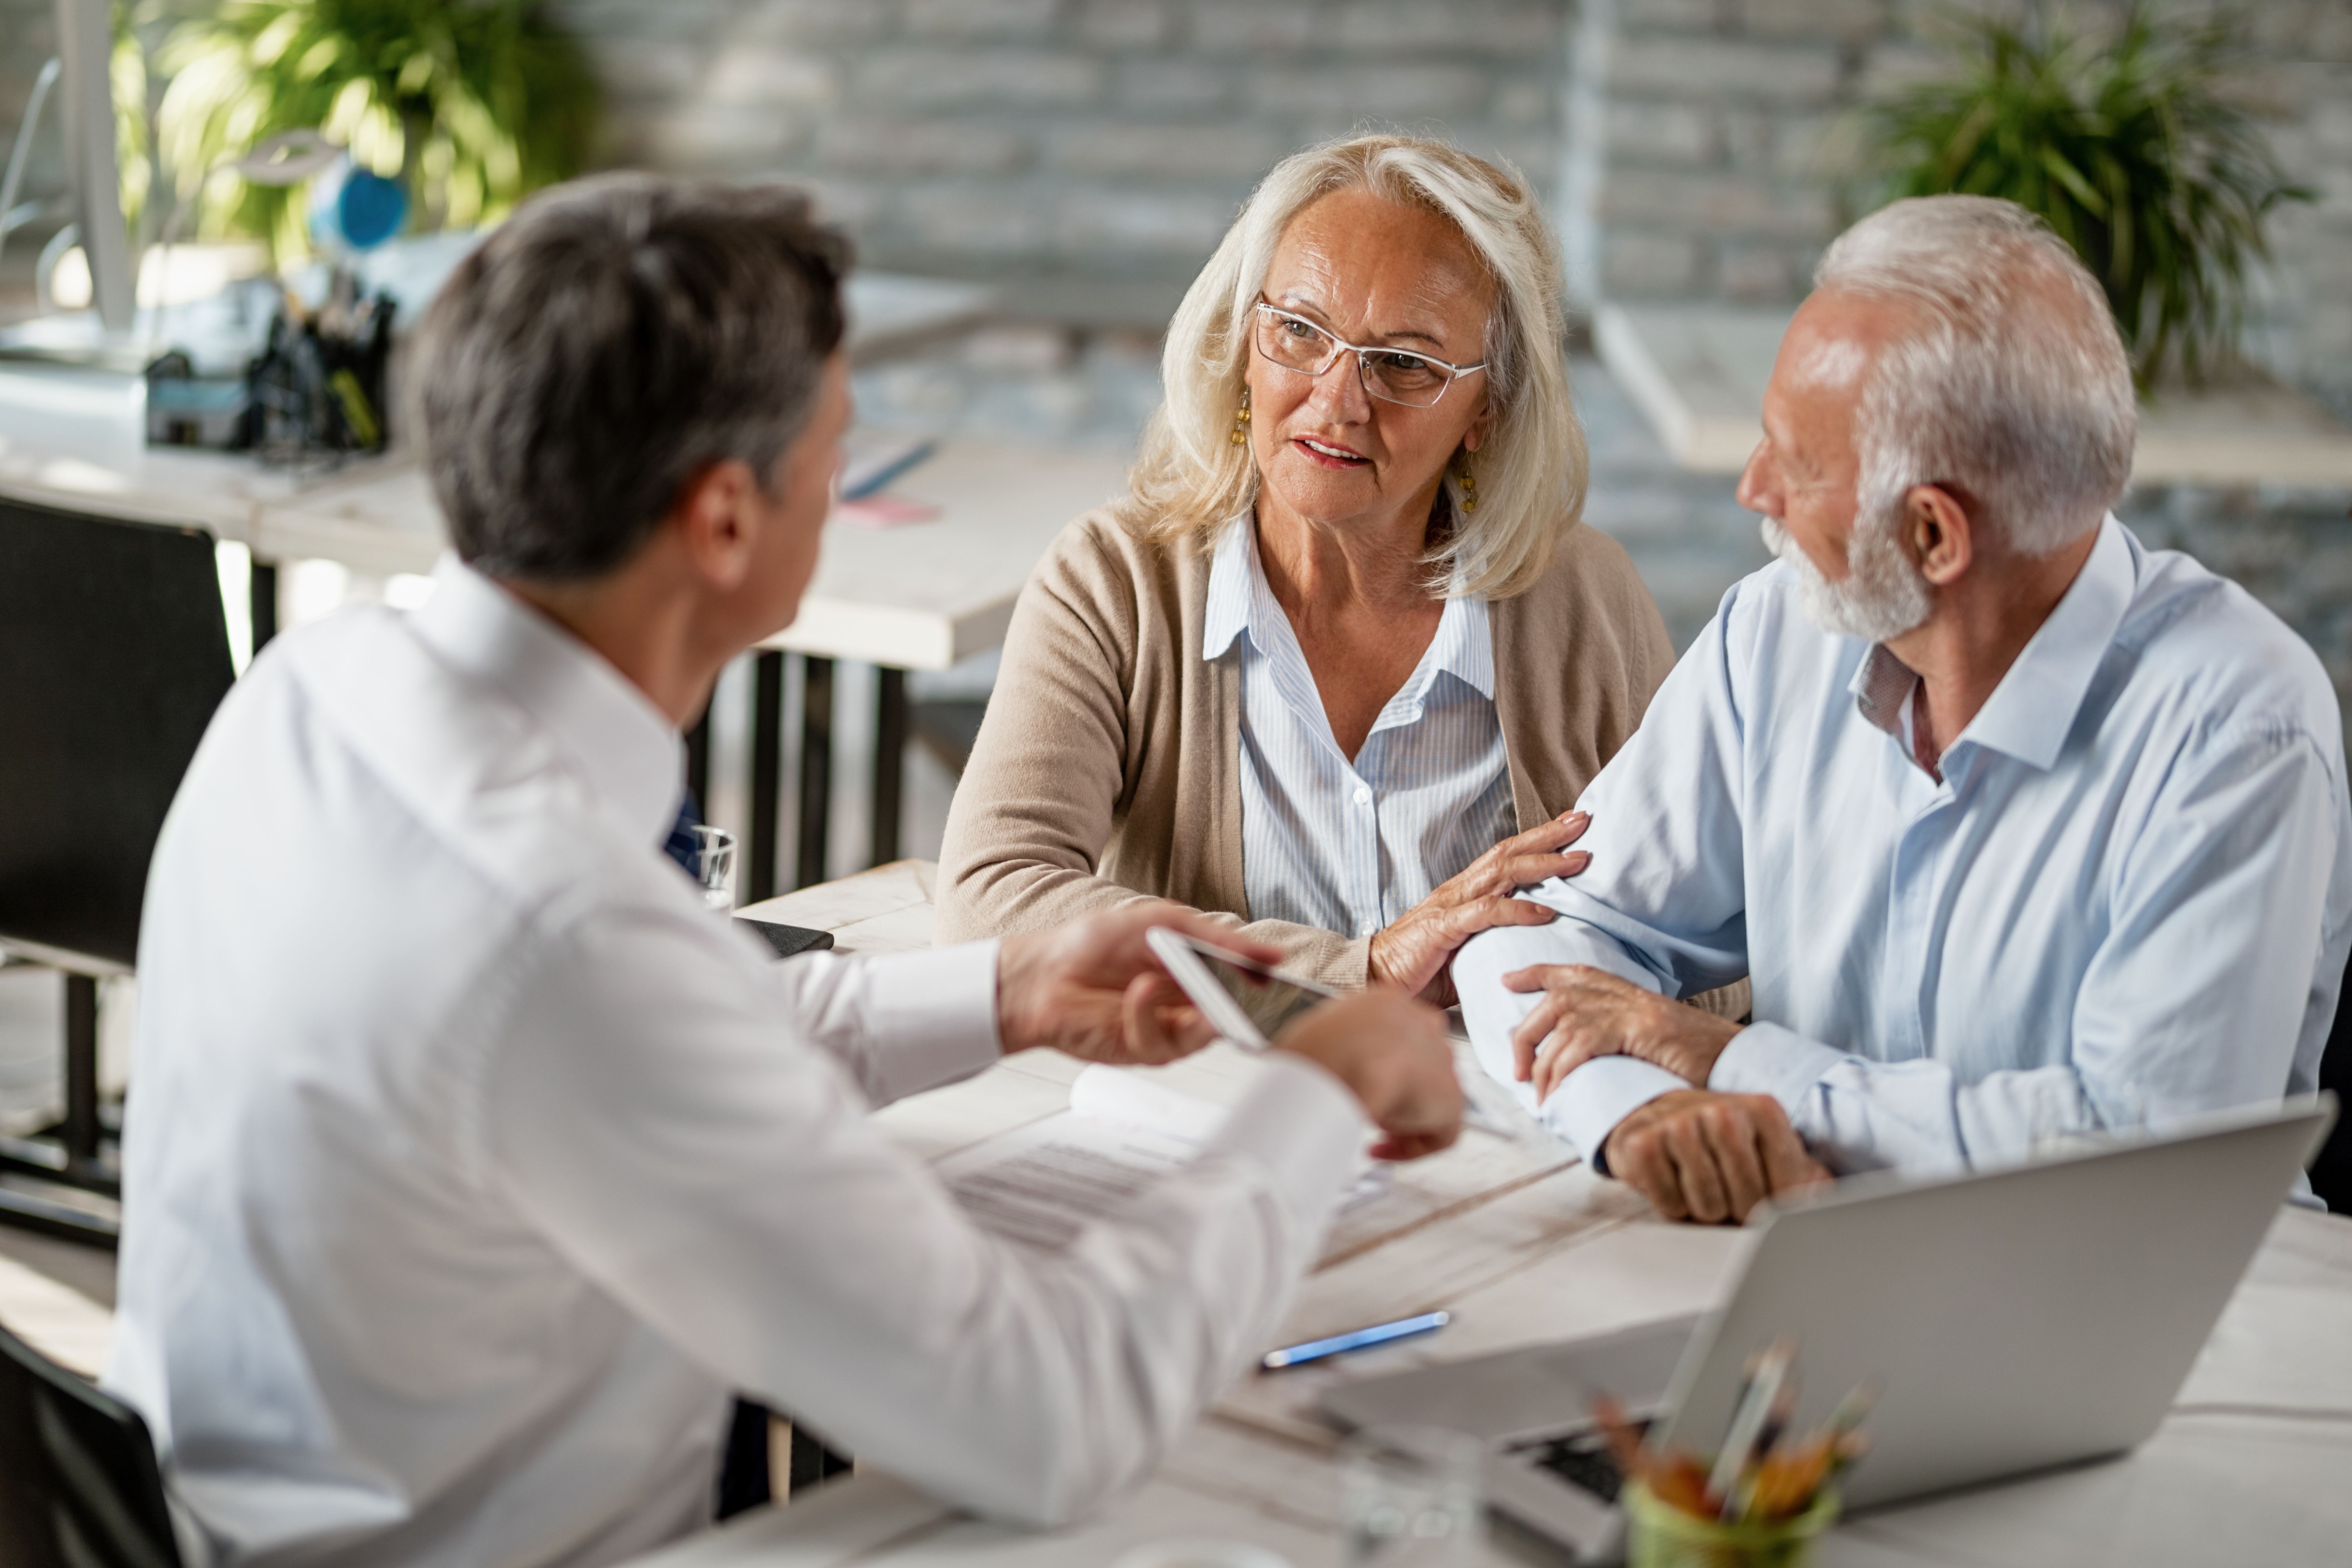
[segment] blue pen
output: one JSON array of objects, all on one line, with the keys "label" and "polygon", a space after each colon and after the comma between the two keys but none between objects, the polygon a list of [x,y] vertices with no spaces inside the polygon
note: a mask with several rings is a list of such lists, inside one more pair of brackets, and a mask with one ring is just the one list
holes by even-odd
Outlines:
[{"label": "blue pen", "polygon": [[844,486],[840,498],[844,501],[862,500],[877,494],[899,477],[934,455],[938,448],[937,441],[923,441],[873,472],[863,476],[856,483]]},{"label": "blue pen", "polygon": [[1292,1367],[1336,1354],[1386,1343],[1441,1329],[1450,1321],[1450,1312],[1438,1310],[1272,1351],[1262,1358],[1261,1366],[1269,1372]]}]

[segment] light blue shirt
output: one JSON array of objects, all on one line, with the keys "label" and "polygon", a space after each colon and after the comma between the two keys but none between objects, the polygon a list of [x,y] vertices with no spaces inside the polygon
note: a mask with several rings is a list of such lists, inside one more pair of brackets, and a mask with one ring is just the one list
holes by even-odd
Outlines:
[{"label": "light blue shirt", "polygon": [[[1490,1073],[1511,1083],[1510,1031],[1531,1000],[1501,990],[1500,974],[1535,962],[1591,963],[1672,995],[1752,975],[1755,1021],[1722,1052],[1707,1088],[1774,1096],[1817,1154],[1836,1169],[1946,1169],[2023,1156],[2051,1140],[2312,1092],[2352,933],[2352,841],[2338,703],[2314,652],[2243,591],[2175,552],[2149,552],[2110,516],[2083,571],[1930,776],[1909,757],[1903,716],[1916,679],[1881,647],[1820,631],[1802,617],[1793,573],[1779,563],[1737,584],[1658,694],[1638,732],[1588,788],[1590,869],[1532,894],[1570,917],[1544,927],[1502,928],[1467,943],[1454,968],[1473,1040]],[[1591,1157],[1622,1116],[1684,1080],[1631,1058],[1604,1058],[1572,1073],[1539,1114]]]},{"label": "light blue shirt", "polygon": [[1250,518],[1228,525],[1213,557],[1204,612],[1203,658],[1241,659],[1240,749],[1244,891],[1250,918],[1279,920],[1366,938],[1404,914],[1516,827],[1505,744],[1493,697],[1495,681],[1488,614],[1484,600],[1460,596],[1446,599],[1438,629],[1412,675],[1386,703],[1356,758],[1342,753],[1289,619],[1265,581]]}]

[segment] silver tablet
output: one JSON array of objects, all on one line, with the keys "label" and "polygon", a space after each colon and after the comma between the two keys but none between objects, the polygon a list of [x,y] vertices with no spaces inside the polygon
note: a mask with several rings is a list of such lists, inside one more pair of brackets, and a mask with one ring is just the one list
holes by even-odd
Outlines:
[{"label": "silver tablet", "polygon": [[1255,1051],[1270,1048],[1271,1039],[1291,1020],[1338,994],[1310,981],[1283,973],[1243,955],[1163,927],[1149,931],[1146,939],[1169,973],[1212,1026],[1234,1044]]}]

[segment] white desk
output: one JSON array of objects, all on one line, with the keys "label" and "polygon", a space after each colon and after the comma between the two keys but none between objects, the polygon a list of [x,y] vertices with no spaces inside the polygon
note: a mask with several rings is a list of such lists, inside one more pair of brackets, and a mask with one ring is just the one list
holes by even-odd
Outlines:
[{"label": "white desk", "polygon": [[[929,520],[883,529],[860,526],[857,509],[845,509],[828,528],[821,563],[793,625],[767,644],[754,665],[753,774],[756,781],[776,777],[782,687],[781,649],[803,655],[803,729],[793,886],[806,886],[824,878],[830,767],[829,731],[833,659],[861,659],[877,666],[869,862],[879,865],[898,855],[902,756],[908,734],[905,671],[942,668],[1001,645],[1020,591],[1053,539],[1071,519],[1125,492],[1127,464],[1114,455],[961,438],[942,441],[935,454],[888,486],[890,498],[937,509]],[[747,852],[754,871],[774,865],[775,790],[755,784]],[[772,890],[746,879],[751,897]]]},{"label": "white desk", "polygon": [[[1225,1398],[1146,1485],[1085,1526],[1041,1536],[960,1517],[877,1472],[834,1483],[788,1507],[760,1510],[641,1561],[638,1568],[828,1568],[849,1564],[1098,1568],[1129,1545],[1174,1535],[1226,1535],[1261,1542],[1306,1568],[1339,1559],[1330,1435],[1309,1414],[1320,1380],[1657,1320],[1703,1306],[1728,1285],[1738,1233],[1660,1224],[1628,1193],[1552,1154],[1469,1132],[1456,1150],[1399,1173],[1423,1198],[1378,1221],[1366,1210],[1338,1236],[1278,1337],[1283,1342],[1442,1304],[1456,1315],[1443,1335],[1356,1357],[1341,1371],[1310,1369],[1248,1380]],[[2303,1564],[2352,1558],[2352,1222],[2285,1210],[2158,1436],[2129,1458],[1868,1515],[1838,1527],[1820,1553],[1825,1568],[2012,1568],[2024,1563]],[[1034,1052],[880,1113],[883,1123],[928,1157],[1061,1108],[1071,1063]],[[897,951],[929,941],[932,868],[902,862],[746,910],[760,917],[835,931],[842,952]],[[1213,1052],[1168,1069],[1194,1092],[1233,1093],[1247,1066]],[[1494,1563],[1526,1561],[1526,1545],[1499,1538],[1487,1548]]]},{"label": "white desk", "polygon": [[[889,486],[889,496],[937,508],[936,517],[887,529],[859,526],[847,513],[829,524],[821,563],[795,624],[766,646],[823,657],[856,658],[904,669],[940,669],[1001,643],[1017,594],[1048,543],[1070,519],[1124,492],[1127,464],[1111,454],[948,437],[935,454]],[[105,462],[13,439],[0,427],[0,493],[36,504],[173,524],[194,524],[270,560],[330,559],[369,574],[428,574],[446,546],[446,531],[423,471],[406,458],[363,459],[330,473],[301,478],[263,468],[247,457],[158,447]]]},{"label": "white desk", "polygon": [[[756,660],[749,889],[756,897],[774,890],[783,649],[803,655],[813,700],[805,703],[795,886],[821,878],[828,815],[832,659],[849,657],[879,665],[871,859],[882,863],[897,858],[901,755],[907,732],[904,670],[940,668],[1000,643],[1020,590],[1050,541],[1071,518],[1124,491],[1125,461],[1106,454],[950,437],[932,457],[888,487],[890,496],[938,509],[934,518],[879,531],[836,519],[798,620]],[[199,527],[253,550],[257,647],[275,631],[276,562],[323,557],[373,575],[428,572],[446,547],[446,530],[421,469],[404,457],[373,459],[306,479],[263,468],[248,457],[165,448],[72,451],[14,436],[0,423],[0,495],[69,510]]]},{"label": "white desk", "polygon": [[114,1323],[111,1310],[64,1284],[9,1257],[0,1256],[0,1324],[61,1366],[94,1380],[102,1370]]},{"label": "white desk", "polygon": [[[1790,312],[1709,307],[1609,307],[1595,316],[1595,345],[1680,466],[1697,472],[1738,475],[1761,437],[1761,398]],[[2142,406],[2132,478],[2137,484],[2352,486],[2352,432],[2312,398],[2275,382],[2256,380],[2193,393],[2173,391]]]}]

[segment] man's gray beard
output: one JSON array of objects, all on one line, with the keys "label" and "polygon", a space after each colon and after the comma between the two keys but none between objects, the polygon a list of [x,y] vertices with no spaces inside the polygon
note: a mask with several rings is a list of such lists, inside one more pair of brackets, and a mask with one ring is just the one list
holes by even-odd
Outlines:
[{"label": "man's gray beard", "polygon": [[1846,577],[1835,583],[1826,578],[1777,518],[1761,519],[1761,532],[1768,548],[1793,569],[1800,582],[1800,606],[1808,620],[1825,631],[1880,644],[1917,627],[1933,609],[1928,583],[1901,549],[1895,527],[1882,526],[1877,518],[1859,519],[1849,539]]}]

